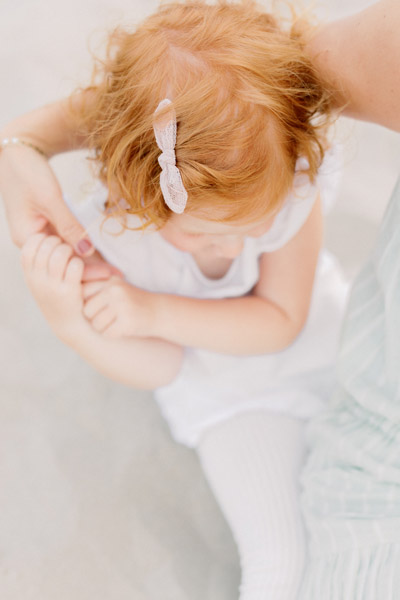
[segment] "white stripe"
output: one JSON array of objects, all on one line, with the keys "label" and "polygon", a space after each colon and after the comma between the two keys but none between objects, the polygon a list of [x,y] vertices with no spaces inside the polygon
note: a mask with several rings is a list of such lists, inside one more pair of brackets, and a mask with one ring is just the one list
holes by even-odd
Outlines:
[{"label": "white stripe", "polygon": [[383,314],[379,314],[359,335],[355,337],[353,335],[351,338],[351,344],[346,338],[346,332],[343,340],[342,345],[340,352],[340,357],[345,357],[352,353],[358,346],[362,345],[365,341],[379,326],[383,324],[385,320],[385,316]]}]

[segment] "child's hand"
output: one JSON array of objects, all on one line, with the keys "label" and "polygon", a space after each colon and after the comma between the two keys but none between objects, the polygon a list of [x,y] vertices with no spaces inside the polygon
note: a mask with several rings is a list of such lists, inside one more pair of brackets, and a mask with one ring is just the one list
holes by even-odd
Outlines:
[{"label": "child's hand", "polygon": [[111,337],[137,336],[144,337],[151,335],[150,331],[153,318],[153,306],[151,300],[154,294],[130,285],[121,278],[113,275],[108,281],[100,281],[84,283],[83,288],[84,306],[83,313],[96,331]]},{"label": "child's hand", "polygon": [[109,263],[101,256],[99,252],[95,251],[90,257],[84,258],[84,266],[85,264],[82,280],[83,282],[103,280],[108,280],[111,276],[115,275],[123,277],[123,273],[118,269],[114,266]]},{"label": "child's hand", "polygon": [[21,251],[21,260],[27,283],[45,317],[57,335],[66,342],[72,337],[85,322],[82,312],[83,301],[81,280],[84,268],[84,261],[75,255],[71,246],[63,242],[59,237],[39,233],[31,236],[25,243]]}]

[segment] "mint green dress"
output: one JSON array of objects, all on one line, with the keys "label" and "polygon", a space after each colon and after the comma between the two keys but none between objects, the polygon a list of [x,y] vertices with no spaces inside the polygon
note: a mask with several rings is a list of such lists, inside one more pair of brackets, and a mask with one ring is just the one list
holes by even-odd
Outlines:
[{"label": "mint green dress", "polygon": [[341,339],[338,363],[338,385],[327,410],[312,420],[308,428],[309,458],[302,476],[302,507],[310,539],[310,557],[298,600],[398,600],[400,596],[400,178],[386,212],[374,251],[353,284]]}]

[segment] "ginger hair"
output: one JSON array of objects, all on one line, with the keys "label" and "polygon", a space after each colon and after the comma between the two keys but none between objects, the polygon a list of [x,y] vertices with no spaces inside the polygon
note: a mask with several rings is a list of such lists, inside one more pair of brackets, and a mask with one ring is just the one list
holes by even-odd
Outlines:
[{"label": "ginger hair", "polygon": [[[85,99],[79,117],[81,126],[89,135],[89,146],[94,149],[100,177],[110,188],[109,204],[120,212],[139,215],[144,227],[152,223],[161,228],[172,214],[163,199],[159,183],[161,169],[157,160],[160,153],[153,131],[154,111],[165,96],[172,100],[177,119],[176,161],[188,194],[187,211],[206,219],[226,222],[255,220],[275,214],[292,186],[297,157],[305,157],[310,165],[305,172],[313,183],[324,154],[324,141],[330,113],[330,96],[319,80],[303,48],[309,25],[297,19],[287,31],[277,17],[267,13],[252,0],[232,2],[218,0],[212,5],[202,0],[165,3],[131,32],[118,28],[110,36],[107,57],[95,68],[92,84],[85,89]],[[119,198],[126,200],[124,210],[120,208]]]}]

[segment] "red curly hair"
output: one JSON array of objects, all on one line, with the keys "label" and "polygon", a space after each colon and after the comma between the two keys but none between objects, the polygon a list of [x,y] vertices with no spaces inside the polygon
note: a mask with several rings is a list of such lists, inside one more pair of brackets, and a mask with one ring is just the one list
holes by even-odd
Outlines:
[{"label": "red curly hair", "polygon": [[233,2],[218,0],[212,6],[201,0],[190,0],[161,5],[156,13],[148,17],[132,32],[116,29],[111,35],[106,59],[95,70],[93,84],[86,89],[87,99],[79,115],[82,127],[89,132],[90,146],[94,149],[101,179],[113,190],[109,202],[117,207],[120,197],[127,201],[125,212],[140,216],[144,225],[154,224],[161,228],[172,214],[163,199],[159,184],[160,168],[157,160],[160,153],[153,131],[154,110],[166,96],[172,100],[177,119],[176,159],[183,183],[188,193],[187,211],[208,219],[228,222],[259,219],[275,214],[292,186],[296,160],[301,156],[307,159],[309,167],[306,172],[312,182],[323,159],[326,128],[330,115],[330,95],[320,82],[303,48],[308,25],[298,20],[287,32],[275,16],[266,13],[252,0]]}]

